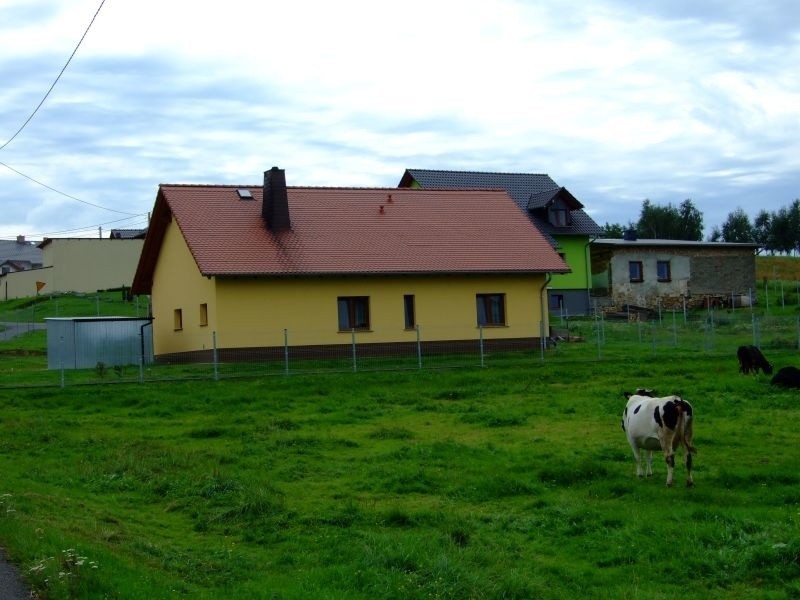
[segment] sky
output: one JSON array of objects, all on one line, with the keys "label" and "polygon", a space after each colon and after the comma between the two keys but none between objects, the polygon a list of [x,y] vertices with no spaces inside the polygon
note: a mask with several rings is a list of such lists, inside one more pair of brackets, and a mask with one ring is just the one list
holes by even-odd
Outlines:
[{"label": "sky", "polygon": [[0,0],[0,239],[107,236],[110,229],[145,227],[160,183],[261,185],[265,169],[283,167],[289,186],[396,187],[406,168],[481,171],[546,173],[576,196],[597,224],[636,222],[644,200],[677,206],[687,198],[703,213],[706,236],[739,206],[753,219],[760,210],[776,211],[800,197],[800,15],[795,0],[589,0],[580,3],[563,0],[405,0],[399,3],[370,0],[259,0]]}]

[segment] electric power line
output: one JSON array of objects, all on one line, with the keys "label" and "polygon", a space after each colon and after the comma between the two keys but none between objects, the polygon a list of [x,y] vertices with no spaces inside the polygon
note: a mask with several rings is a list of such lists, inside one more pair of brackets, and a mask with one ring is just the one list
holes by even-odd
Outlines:
[{"label": "electric power line", "polygon": [[0,147],[1,151],[12,142],[34,117],[50,94],[70,63],[88,33],[106,0],[102,0],[98,8],[69,58],[50,87],[47,91],[42,99],[30,115],[14,134]]},{"label": "electric power line", "polygon": [[109,208],[83,200],[61,191],[35,179],[1,161],[0,160],[0,165],[21,176],[24,177],[34,183],[68,198],[87,205],[104,210],[121,214],[132,215],[136,215],[136,213],[127,212]]},{"label": "electric power line", "polygon": [[[148,227],[147,213],[143,213],[138,215],[92,225],[77,228],[58,231],[40,233],[26,234],[26,237],[35,238],[43,238],[57,235],[96,232],[98,228],[120,223],[126,221],[138,220],[127,224],[127,228],[136,229],[144,229]],[[11,237],[0,237],[0,240],[13,240],[17,238],[13,236]]]}]

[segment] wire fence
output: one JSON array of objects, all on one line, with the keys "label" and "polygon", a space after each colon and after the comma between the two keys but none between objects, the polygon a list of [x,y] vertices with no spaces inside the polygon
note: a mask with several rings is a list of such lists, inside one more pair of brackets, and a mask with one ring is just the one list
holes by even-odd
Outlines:
[{"label": "wire fence", "polygon": [[[742,345],[756,345],[777,366],[797,364],[800,353],[800,315],[772,315],[746,310],[709,310],[697,311],[670,310],[647,313],[631,312],[610,319],[602,314],[579,318],[554,315],[546,332],[543,324],[527,338],[503,339],[503,328],[478,327],[468,340],[459,331],[425,326],[404,333],[404,341],[376,343],[375,339],[391,339],[388,331],[359,331],[341,332],[341,343],[322,345],[312,343],[322,332],[279,329],[267,331],[207,331],[183,338],[196,351],[152,355],[152,347],[146,347],[144,335],[130,335],[125,340],[89,339],[83,347],[65,348],[76,340],[47,340],[48,351],[34,350],[4,357],[0,375],[0,387],[57,386],[198,379],[221,380],[237,377],[286,376],[303,373],[339,373],[384,370],[417,370],[462,367],[476,368],[515,364],[532,366],[573,361],[622,361],[645,358],[684,359],[701,356],[731,356],[732,366],[736,365],[736,349]],[[59,358],[54,364],[54,351],[61,357],[89,351],[99,353],[90,357],[81,356],[83,368],[71,368],[70,359]],[[236,339],[236,348],[229,344]]]}]

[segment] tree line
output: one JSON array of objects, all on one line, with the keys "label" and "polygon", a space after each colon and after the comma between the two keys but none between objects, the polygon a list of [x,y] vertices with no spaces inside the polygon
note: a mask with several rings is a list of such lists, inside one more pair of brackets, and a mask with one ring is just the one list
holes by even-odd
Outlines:
[{"label": "tree line", "polygon": [[[752,223],[747,214],[739,207],[729,214],[721,226],[714,227],[707,241],[715,242],[756,243],[768,252],[785,254],[800,253],[800,199],[776,211],[760,210]],[[676,206],[671,203],[664,205],[656,205],[647,199],[643,201],[638,221],[629,221],[628,225],[606,223],[602,228],[602,236],[608,238],[624,238],[626,231],[633,231],[639,238],[702,241],[703,215],[689,198]]]}]

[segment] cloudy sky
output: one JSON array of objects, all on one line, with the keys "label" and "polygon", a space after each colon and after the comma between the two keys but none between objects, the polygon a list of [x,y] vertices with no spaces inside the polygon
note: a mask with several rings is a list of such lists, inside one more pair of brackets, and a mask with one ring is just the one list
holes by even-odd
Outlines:
[{"label": "cloudy sky", "polygon": [[[275,165],[286,169],[288,185],[395,186],[406,168],[546,173],[580,199],[598,224],[637,221],[643,199],[676,206],[689,197],[704,215],[707,234],[739,205],[753,218],[760,209],[776,210],[800,196],[800,14],[794,0],[599,0],[576,3],[564,0],[406,0],[400,3],[369,0],[261,0],[104,0],[76,0],[0,0],[0,235],[1,239],[96,236],[101,229],[144,227],[160,183],[260,184],[264,171]],[[55,87],[29,122],[20,130],[58,76],[96,13],[96,19]]]}]

